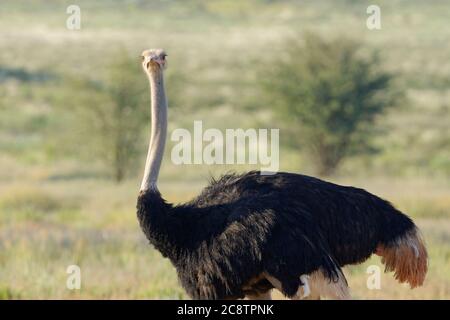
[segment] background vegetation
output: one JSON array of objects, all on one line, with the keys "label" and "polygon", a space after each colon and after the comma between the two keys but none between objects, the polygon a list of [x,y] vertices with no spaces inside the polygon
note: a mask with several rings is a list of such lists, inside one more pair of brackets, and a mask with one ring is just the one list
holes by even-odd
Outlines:
[{"label": "background vegetation", "polygon": [[[396,283],[389,274],[382,276],[382,290],[367,290],[365,268],[371,264],[381,265],[377,257],[362,265],[346,269],[354,298],[450,298],[450,78],[449,13],[447,1],[378,1],[382,11],[382,30],[371,31],[366,28],[366,1],[220,0],[150,1],[78,0],[82,15],[81,31],[66,30],[66,7],[74,1],[17,0],[0,2],[0,298],[185,298],[170,263],[148,246],[137,225],[134,206],[144,161],[149,130],[147,85],[145,76],[139,69],[139,55],[144,48],[163,47],[168,51],[169,132],[178,127],[192,129],[194,120],[203,120],[204,128],[281,128],[281,170],[314,174],[317,168],[309,146],[312,140],[305,130],[306,126],[279,116],[283,99],[289,99],[261,85],[289,53],[287,47],[303,43],[305,30],[328,43],[340,43],[343,35],[359,44],[358,54],[367,57],[378,51],[379,59],[374,68],[394,77],[388,87],[404,96],[371,123],[369,152],[349,152],[328,180],[359,186],[387,198],[414,218],[422,229],[430,251],[430,272],[425,286],[412,291]],[[170,202],[185,201],[200,191],[210,177],[230,170],[245,171],[251,166],[174,166],[167,156],[162,167],[161,191]],[[80,265],[82,272],[82,289],[71,291],[66,288],[66,267],[72,264]],[[289,72],[289,77],[278,76],[271,83],[289,83],[288,78],[307,75]],[[126,172],[116,172],[115,160],[125,164]],[[389,90],[383,90],[383,97],[390,96]],[[286,109],[297,113],[304,109]],[[294,107],[288,100],[285,106]]]},{"label": "background vegetation", "polygon": [[[310,33],[300,37],[290,38],[283,45],[284,52],[276,60],[269,70],[261,76],[262,88],[267,100],[275,111],[282,116],[284,121],[297,130],[291,130],[295,137],[292,142],[297,142],[293,145],[301,148],[302,144],[310,155],[311,162],[316,164],[316,170],[319,175],[329,175],[335,172],[344,159],[350,156],[374,152],[372,141],[379,129],[376,122],[377,118],[385,112],[387,108],[398,105],[393,90],[393,76],[380,68],[380,60],[375,51],[362,56],[361,45],[354,40],[338,38],[324,41],[320,36]],[[301,142],[297,137],[302,136]]]}]

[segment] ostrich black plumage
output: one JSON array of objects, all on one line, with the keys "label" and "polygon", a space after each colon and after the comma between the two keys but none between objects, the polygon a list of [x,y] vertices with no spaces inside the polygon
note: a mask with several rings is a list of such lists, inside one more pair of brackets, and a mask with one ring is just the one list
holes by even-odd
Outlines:
[{"label": "ostrich black plumage", "polygon": [[167,128],[167,105],[163,75],[166,62],[166,53],[160,49],[143,51],[143,67],[149,79],[151,89],[152,113],[151,137],[143,181],[137,203],[137,214],[142,229],[149,240],[164,256],[169,258],[175,267],[181,284],[191,297],[197,299],[270,298],[270,290],[276,288],[288,297],[297,298],[319,298],[323,296],[339,299],[349,298],[347,282],[340,268],[345,265],[363,262],[374,253],[381,256],[387,271],[395,271],[395,277],[401,282],[408,282],[413,288],[423,283],[427,270],[427,253],[419,232],[412,220],[385,201],[361,189],[341,186],[303,175],[288,173],[278,173],[274,175],[263,175],[255,171],[239,175],[226,175],[217,181],[213,180],[198,197],[186,204],[174,205],[167,203],[158,191],[157,180],[164,150]]}]

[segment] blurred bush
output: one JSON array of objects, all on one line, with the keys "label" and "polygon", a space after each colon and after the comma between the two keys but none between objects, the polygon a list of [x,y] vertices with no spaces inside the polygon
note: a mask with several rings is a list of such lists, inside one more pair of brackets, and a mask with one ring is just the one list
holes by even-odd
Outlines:
[{"label": "blurred bush", "polygon": [[94,78],[82,77],[73,77],[66,79],[65,94],[59,104],[65,108],[70,107],[72,111],[72,123],[78,144],[75,149],[86,149],[91,155],[91,159],[100,159],[109,169],[116,182],[122,181],[128,173],[131,162],[135,160],[142,142],[141,137],[144,126],[148,123],[149,118],[148,85],[140,67],[138,58],[132,58],[124,49],[119,52],[113,55],[104,76],[94,75]]},{"label": "blurred bush", "polygon": [[375,121],[390,107],[395,106],[400,95],[393,85],[393,76],[380,67],[380,60],[376,52],[363,53],[363,45],[355,41],[341,37],[326,41],[316,34],[306,33],[301,43],[298,39],[290,39],[285,44],[279,56],[273,58],[272,66],[261,78],[262,88],[276,112],[284,118],[292,127],[296,140],[307,148],[320,175],[331,175],[346,157],[353,155],[376,151],[372,143],[374,135],[379,131]]}]

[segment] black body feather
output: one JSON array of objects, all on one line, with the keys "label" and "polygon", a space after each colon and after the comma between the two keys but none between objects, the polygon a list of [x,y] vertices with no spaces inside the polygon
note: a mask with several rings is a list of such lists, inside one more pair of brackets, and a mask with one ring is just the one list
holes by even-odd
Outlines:
[{"label": "black body feather", "polygon": [[[414,228],[413,222],[386,201],[375,196],[362,189],[337,185],[304,175],[285,173],[278,173],[274,175],[262,175],[258,172],[254,171],[241,175],[226,175],[206,187],[200,195],[188,203],[176,206],[166,203],[156,189],[140,193],[137,206],[140,224],[147,238],[164,256],[169,258],[176,268],[181,284],[193,299],[207,299],[241,298],[246,294],[243,286],[264,271],[281,281],[284,295],[293,296],[301,284],[299,276],[321,269],[330,280],[336,280],[341,271],[340,266],[362,262],[371,255],[379,244],[388,245],[399,236]],[[260,283],[261,287],[272,288],[269,283]]]}]

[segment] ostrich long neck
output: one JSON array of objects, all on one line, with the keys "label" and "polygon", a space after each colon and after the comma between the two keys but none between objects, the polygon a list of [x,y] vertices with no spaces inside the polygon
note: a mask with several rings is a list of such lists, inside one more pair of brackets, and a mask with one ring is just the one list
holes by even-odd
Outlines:
[{"label": "ostrich long neck", "polygon": [[150,189],[157,190],[157,181],[162,160],[165,144],[167,132],[167,103],[164,86],[163,72],[161,68],[152,68],[148,74],[151,94],[151,133],[144,175],[141,186],[141,191]]}]

